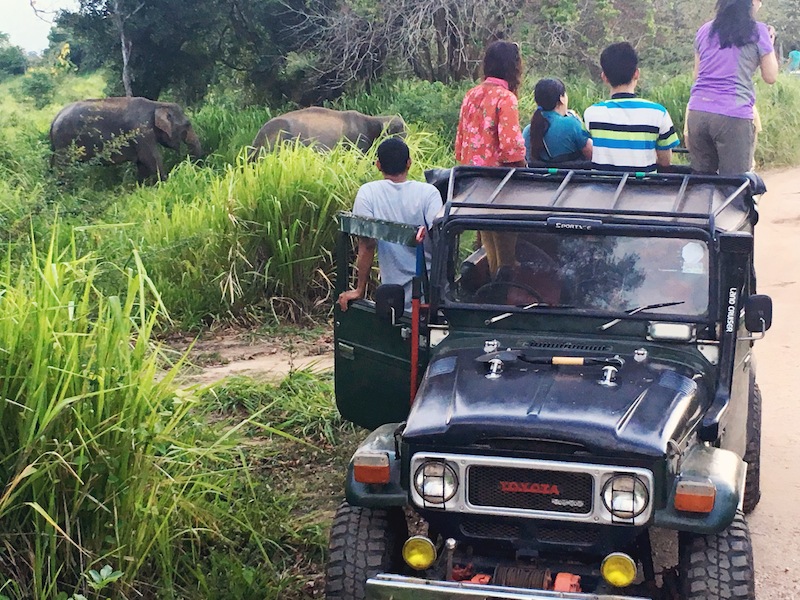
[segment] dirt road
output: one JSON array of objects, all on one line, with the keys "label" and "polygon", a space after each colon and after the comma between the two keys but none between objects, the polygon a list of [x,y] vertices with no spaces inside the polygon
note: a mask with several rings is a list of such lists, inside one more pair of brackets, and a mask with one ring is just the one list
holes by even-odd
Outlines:
[{"label": "dirt road", "polygon": [[765,339],[756,343],[757,377],[763,394],[762,467],[762,500],[749,519],[755,554],[758,600],[800,600],[800,427],[800,342],[800,319],[795,311],[800,309],[800,169],[765,173],[768,190],[759,204],[761,218],[756,230],[756,267],[759,293],[771,295],[774,305],[773,326]]}]

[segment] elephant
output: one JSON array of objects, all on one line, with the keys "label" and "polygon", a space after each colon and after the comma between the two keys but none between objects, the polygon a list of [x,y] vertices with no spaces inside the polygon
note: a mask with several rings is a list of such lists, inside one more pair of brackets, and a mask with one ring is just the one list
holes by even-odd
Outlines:
[{"label": "elephant", "polygon": [[289,112],[269,120],[259,131],[252,144],[253,148],[250,153],[251,160],[257,156],[261,148],[272,149],[278,143],[285,140],[292,141],[297,140],[306,145],[313,145],[325,150],[331,150],[339,141],[349,142],[365,153],[385,130],[387,134],[404,136],[406,132],[406,124],[400,116],[369,116],[353,110],[340,111],[319,107],[310,107],[305,109]]},{"label": "elephant", "polygon": [[134,162],[137,167],[138,181],[143,182],[154,176],[161,180],[167,178],[158,144],[179,151],[182,141],[186,144],[191,156],[199,158],[202,154],[201,142],[183,111],[178,104],[154,101],[141,97],[111,97],[103,99],[90,99],[69,104],[60,111],[51,124],[50,139],[53,152],[51,164],[68,159],[87,161],[95,158],[106,164],[119,164],[123,162]]}]

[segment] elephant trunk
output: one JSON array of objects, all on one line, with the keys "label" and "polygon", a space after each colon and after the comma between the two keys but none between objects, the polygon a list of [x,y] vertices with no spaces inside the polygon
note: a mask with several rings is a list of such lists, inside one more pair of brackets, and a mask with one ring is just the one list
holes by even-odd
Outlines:
[{"label": "elephant trunk", "polygon": [[194,130],[190,127],[186,133],[185,142],[189,150],[189,154],[194,158],[198,158],[202,157],[202,149],[200,141],[197,135]]}]

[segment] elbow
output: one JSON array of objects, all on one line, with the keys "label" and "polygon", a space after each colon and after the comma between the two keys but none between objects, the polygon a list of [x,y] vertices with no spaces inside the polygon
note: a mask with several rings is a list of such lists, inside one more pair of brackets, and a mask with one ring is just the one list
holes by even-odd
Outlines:
[{"label": "elbow", "polygon": [[592,161],[593,144],[592,140],[588,139],[585,145],[582,150],[583,157],[587,160]]},{"label": "elbow", "polygon": [[777,72],[775,73],[762,73],[762,78],[764,82],[771,85],[777,82]]}]

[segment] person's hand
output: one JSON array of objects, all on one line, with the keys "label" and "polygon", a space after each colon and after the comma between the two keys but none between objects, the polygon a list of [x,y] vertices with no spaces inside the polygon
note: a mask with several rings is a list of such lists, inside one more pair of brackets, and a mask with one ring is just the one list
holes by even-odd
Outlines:
[{"label": "person's hand", "polygon": [[583,122],[579,114],[575,111],[571,109],[568,109],[567,112],[568,115],[578,119],[578,121],[582,123]]},{"label": "person's hand", "polygon": [[417,231],[415,238],[416,242],[418,243],[422,242],[425,238],[426,234],[426,227],[424,226],[420,226]]},{"label": "person's hand", "polygon": [[363,298],[364,296],[363,292],[357,289],[353,289],[340,294],[337,300],[341,310],[345,313],[349,307],[349,302]]}]

